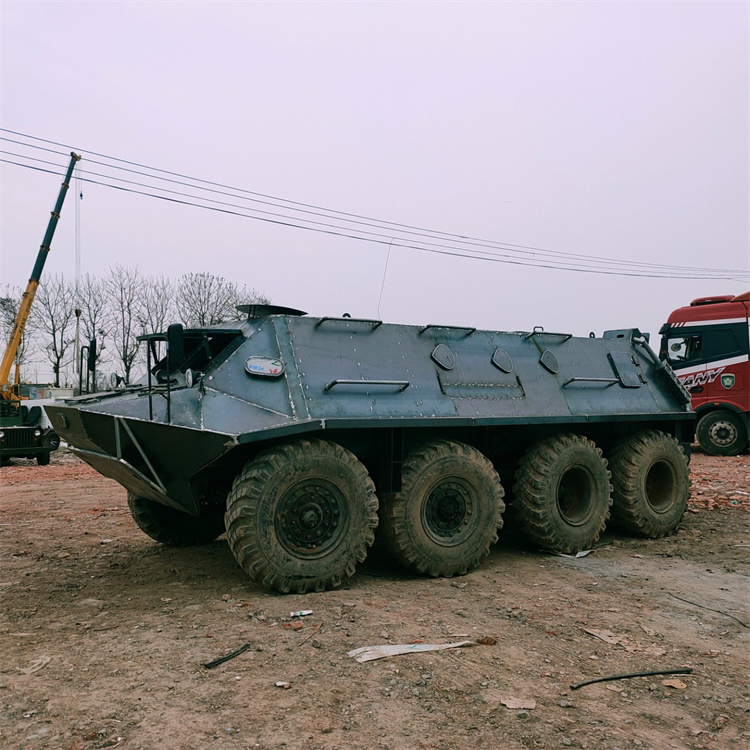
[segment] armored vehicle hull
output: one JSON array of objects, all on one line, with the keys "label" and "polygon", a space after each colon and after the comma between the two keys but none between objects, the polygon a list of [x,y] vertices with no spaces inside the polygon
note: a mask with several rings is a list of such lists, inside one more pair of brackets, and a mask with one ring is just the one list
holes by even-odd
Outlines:
[{"label": "armored vehicle hull", "polygon": [[166,332],[143,337],[148,353],[148,375],[137,385],[46,407],[56,430],[78,456],[128,489],[130,507],[137,524],[158,542],[183,545],[209,542],[225,531],[235,558],[251,577],[270,589],[301,592],[337,586],[363,560],[378,530],[386,549],[407,568],[429,575],[460,575],[478,564],[497,537],[507,499],[523,531],[541,547],[572,553],[595,543],[612,511],[621,528],[653,538],[673,532],[683,515],[689,489],[687,454],[695,426],[689,396],[668,367],[658,360],[637,328],[606,332],[602,338],[581,338],[540,330],[510,333],[445,326],[406,326],[346,317],[312,318],[292,309],[245,305],[248,320],[231,328],[185,329],[175,324]]}]

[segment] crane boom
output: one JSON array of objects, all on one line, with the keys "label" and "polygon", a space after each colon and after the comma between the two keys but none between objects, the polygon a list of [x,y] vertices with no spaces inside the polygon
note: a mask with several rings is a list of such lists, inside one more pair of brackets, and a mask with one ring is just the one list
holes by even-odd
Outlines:
[{"label": "crane boom", "polygon": [[81,157],[71,151],[71,158],[53,210],[28,283],[23,295],[15,320],[11,335],[0,365],[0,400],[11,400],[12,394],[9,379],[10,371],[21,341],[46,260],[67,192],[74,167]]}]

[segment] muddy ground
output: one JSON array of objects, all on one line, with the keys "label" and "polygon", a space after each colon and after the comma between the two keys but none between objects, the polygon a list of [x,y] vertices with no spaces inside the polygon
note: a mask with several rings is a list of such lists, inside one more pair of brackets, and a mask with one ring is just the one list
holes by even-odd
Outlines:
[{"label": "muddy ground", "polygon": [[[170,549],[154,543],[139,531],[129,516],[124,489],[60,451],[47,468],[19,460],[0,469],[0,748],[83,750],[104,747],[188,750],[211,748],[365,749],[588,748],[592,750],[738,748],[750,747],[750,455],[723,459],[694,454],[692,503],[676,536],[650,542],[607,532],[594,552],[579,559],[548,555],[520,543],[509,524],[483,565],[463,578],[430,580],[413,577],[372,556],[341,590],[302,596],[269,594],[250,582],[236,565],[223,539],[192,549]],[[380,644],[441,644],[482,638],[491,643],[359,663],[346,654],[357,647]],[[571,683],[618,673],[691,667],[692,674],[630,678],[571,689]],[[211,670],[202,665],[248,643],[249,649]],[[290,611],[310,609],[313,614],[292,620]]]}]

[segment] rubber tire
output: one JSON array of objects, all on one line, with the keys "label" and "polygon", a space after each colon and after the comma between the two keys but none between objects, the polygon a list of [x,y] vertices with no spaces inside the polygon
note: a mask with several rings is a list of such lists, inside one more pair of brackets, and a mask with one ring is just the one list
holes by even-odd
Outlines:
[{"label": "rubber tire", "polygon": [[[513,489],[514,505],[514,516],[525,535],[541,548],[557,552],[571,554],[590,548],[596,543],[608,520],[612,503],[610,473],[601,450],[590,440],[583,436],[574,434],[562,434],[544,439],[531,446],[520,460]],[[561,508],[572,501],[581,507]],[[560,486],[566,480],[566,491],[561,494]]]},{"label": "rubber tire", "polygon": [[215,509],[208,510],[202,515],[197,517],[154,501],[136,496],[129,492],[127,501],[133,519],[141,530],[156,541],[169,546],[182,547],[206,544],[214,540],[224,532],[224,514]]},{"label": "rubber tire", "polygon": [[[497,532],[502,526],[503,501],[504,493],[499,477],[491,462],[475,448],[456,441],[440,440],[423,446],[408,455],[403,464],[401,492],[386,496],[381,516],[383,542],[393,558],[409,570],[434,577],[460,575],[477,566],[498,538]],[[457,495],[460,506],[457,513],[440,515],[440,509],[450,512]]]},{"label": "rubber tire", "polygon": [[677,528],[686,510],[690,489],[689,467],[687,458],[678,441],[672,436],[658,430],[649,430],[624,438],[612,449],[609,459],[613,488],[613,519],[622,531],[638,536],[655,539],[671,535]]},{"label": "rubber tire", "polygon": [[[696,432],[698,441],[705,452],[711,455],[734,456],[742,452],[748,444],[747,430],[739,417],[730,411],[720,410],[710,412],[701,417],[698,423]],[[712,434],[717,430],[721,431],[721,435],[726,434],[726,440],[721,443],[717,443]]]},{"label": "rubber tire", "polygon": [[42,446],[50,450],[37,454],[36,458],[39,466],[45,466],[50,464],[51,456],[51,452],[58,449],[60,445],[60,438],[54,431],[48,430],[44,435],[42,439]]},{"label": "rubber tire", "polygon": [[[267,450],[248,463],[235,480],[227,501],[226,519],[227,537],[231,551],[239,564],[256,582],[267,588],[285,593],[319,591],[340,586],[343,579],[355,573],[357,563],[363,562],[373,541],[378,521],[378,501],[373,483],[365,467],[353,454],[338,444],[321,440],[296,440]],[[292,538],[303,534],[319,535],[320,544]],[[339,523],[325,522],[339,515]],[[305,522],[317,524],[306,529]]]}]

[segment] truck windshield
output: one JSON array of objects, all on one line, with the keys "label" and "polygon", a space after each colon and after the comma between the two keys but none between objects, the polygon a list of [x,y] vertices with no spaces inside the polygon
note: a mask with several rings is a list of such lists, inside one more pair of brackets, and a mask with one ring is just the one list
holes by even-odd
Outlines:
[{"label": "truck windshield", "polygon": [[667,339],[666,352],[666,357],[670,364],[689,362],[700,359],[702,351],[702,343],[700,334],[671,337]]}]

